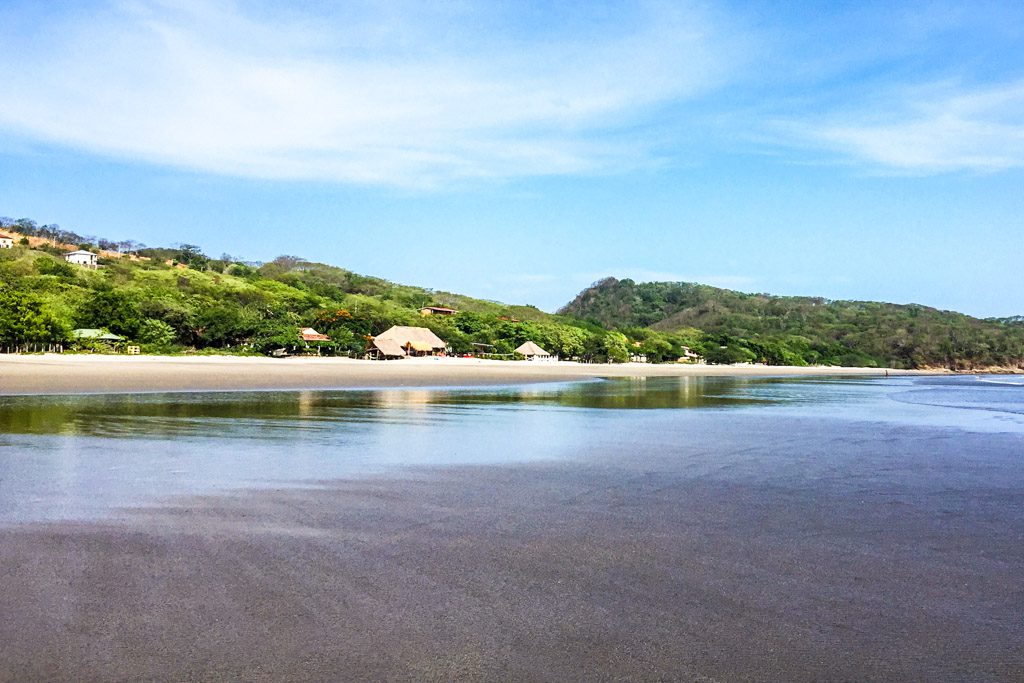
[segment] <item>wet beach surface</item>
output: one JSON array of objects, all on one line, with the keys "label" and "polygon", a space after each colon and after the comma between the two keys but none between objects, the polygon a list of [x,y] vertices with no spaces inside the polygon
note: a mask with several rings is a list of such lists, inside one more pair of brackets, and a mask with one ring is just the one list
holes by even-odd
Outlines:
[{"label": "wet beach surface", "polygon": [[[2,680],[895,680],[1019,680],[1024,677],[1024,422],[1016,387],[902,379],[891,381],[606,384],[506,391],[264,397],[261,410],[251,400],[197,398],[186,406],[161,400],[0,405],[3,523],[0,533],[0,674]],[[108,476],[84,476],[101,452],[116,469]],[[60,495],[43,496],[41,482],[64,476]],[[85,452],[69,471],[52,469]],[[196,479],[169,472],[199,469]],[[122,415],[114,429],[101,416]]]}]

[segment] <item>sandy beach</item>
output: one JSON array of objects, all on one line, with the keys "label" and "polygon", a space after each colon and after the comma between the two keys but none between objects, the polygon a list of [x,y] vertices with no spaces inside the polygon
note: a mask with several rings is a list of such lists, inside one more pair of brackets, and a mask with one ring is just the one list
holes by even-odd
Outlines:
[{"label": "sandy beach", "polygon": [[[765,681],[1022,680],[1023,670],[1020,573],[1024,552],[1018,490],[1004,485],[1020,477],[1019,436],[966,434],[957,431],[793,419],[764,420],[758,413],[707,412],[651,415],[659,437],[638,447],[634,434],[608,432],[568,462],[492,467],[413,468],[390,477],[322,482],[322,487],[182,498],[128,512],[122,520],[19,525],[0,531],[0,680],[509,681]],[[974,466],[963,452],[988,456]]]},{"label": "sandy beach", "polygon": [[584,364],[568,362],[520,362],[454,358],[422,358],[385,362],[335,358],[306,357],[281,359],[250,357],[210,356],[197,357],[69,355],[0,355],[0,395],[193,391],[321,389],[442,386],[473,386],[566,381],[608,377],[859,375],[908,374],[908,371],[882,370],[874,368],[686,365],[680,364]]}]

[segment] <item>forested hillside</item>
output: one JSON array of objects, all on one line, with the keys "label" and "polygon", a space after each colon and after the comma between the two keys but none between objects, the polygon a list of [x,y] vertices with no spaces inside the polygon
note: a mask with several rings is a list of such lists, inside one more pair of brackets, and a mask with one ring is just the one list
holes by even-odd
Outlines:
[{"label": "forested hillside", "polygon": [[[24,220],[0,219],[0,231],[16,238],[13,249],[0,249],[0,352],[40,344],[69,344],[75,328],[97,328],[119,335],[153,353],[199,352],[266,353],[283,347],[301,351],[297,330],[310,326],[332,338],[319,351],[361,356],[368,338],[396,324],[429,326],[457,353],[509,354],[524,341],[533,341],[562,358],[622,362],[638,357],[661,363],[699,355],[712,363],[756,362],[777,365],[817,364],[908,368],[943,367],[958,369],[1024,366],[1024,325],[1021,318],[986,320],[920,306],[748,294],[690,283],[644,283],[608,278],[591,286],[554,316],[529,306],[514,306],[392,282],[292,256],[281,256],[268,263],[243,262],[226,254],[214,259],[192,244],[150,248],[131,240],[106,240]],[[97,252],[100,268],[94,270],[67,263],[63,256],[74,248]],[[458,315],[420,317],[419,307],[444,306],[459,310]]]},{"label": "forested hillside", "polygon": [[[403,285],[286,255],[264,264],[243,263],[226,256],[212,259],[194,245],[149,249],[135,242],[102,241],[109,249],[100,251],[97,239],[24,220],[3,222],[0,230],[18,238],[13,249],[0,249],[0,349],[69,341],[73,328],[101,328],[141,344],[144,352],[205,351],[255,353],[296,346],[300,327],[311,327],[332,337],[330,343],[318,344],[323,352],[360,356],[365,349],[367,335],[376,335],[396,324],[429,326],[457,353],[483,350],[505,355],[529,339],[555,354],[592,360],[628,360],[625,336],[589,324],[548,314],[533,307],[506,305],[450,293]],[[77,246],[100,252],[99,270],[65,263],[63,255]],[[420,317],[418,308],[435,304],[460,310],[457,316]]]},{"label": "forested hillside", "polygon": [[933,366],[956,368],[995,366],[1020,366],[1024,361],[1024,327],[1018,319],[986,320],[923,306],[748,294],[691,283],[644,283],[608,278],[592,285],[559,311],[615,330],[646,326],[663,333],[701,333],[702,347],[710,360],[721,362],[752,361],[793,364],[808,363],[910,368]]}]

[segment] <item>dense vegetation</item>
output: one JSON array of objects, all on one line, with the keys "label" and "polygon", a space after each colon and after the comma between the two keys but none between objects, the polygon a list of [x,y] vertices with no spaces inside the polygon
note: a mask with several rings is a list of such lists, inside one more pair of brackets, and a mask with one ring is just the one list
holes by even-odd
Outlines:
[{"label": "dense vegetation", "polygon": [[[192,244],[151,248],[136,242],[106,240],[23,219],[0,219],[0,230],[17,236],[15,248],[0,250],[0,351],[46,344],[70,344],[73,328],[100,328],[125,337],[149,352],[267,353],[276,349],[304,350],[297,331],[308,326],[332,337],[329,343],[317,343],[318,352],[360,356],[369,338],[396,324],[429,326],[458,354],[474,352],[507,357],[524,341],[531,340],[563,358],[623,362],[640,353],[653,362],[675,361],[691,350],[713,363],[755,362],[779,365],[817,364],[908,368],[942,366],[957,369],[1024,366],[1024,319],[983,320],[920,306],[748,294],[689,283],[644,283],[608,278],[587,289],[555,316],[528,306],[514,306],[399,284],[292,256],[282,256],[268,263],[243,262],[226,254],[214,259]],[[73,247],[100,251],[100,270],[90,270],[66,263],[62,256]],[[459,309],[458,315],[421,317],[417,309],[433,304]],[[73,344],[88,348],[91,342],[79,341]]]},{"label": "dense vegetation", "polygon": [[[533,307],[507,305],[390,282],[286,255],[264,264],[243,263],[226,256],[211,258],[194,245],[150,249],[133,242],[102,241],[107,248],[97,271],[65,263],[62,256],[70,247],[99,248],[100,240],[47,226],[38,229],[31,220],[0,220],[0,229],[20,236],[15,248],[0,250],[0,350],[50,343],[69,343],[73,328],[101,328],[140,344],[145,352],[214,351],[261,354],[280,348],[303,350],[297,330],[309,326],[332,337],[329,343],[317,343],[320,352],[359,356],[365,351],[367,335],[376,335],[395,324],[430,326],[458,354],[483,351],[494,355],[507,354],[530,339],[554,354],[596,361],[629,359],[626,336],[577,320],[547,314]],[[459,315],[420,317],[418,308],[436,304],[459,309]],[[132,252],[120,257],[110,252]]]},{"label": "dense vegetation", "polygon": [[591,286],[560,311],[612,329],[651,328],[655,334],[681,333],[700,338],[695,345],[712,362],[761,362],[792,365],[815,364],[909,368],[937,366],[959,369],[995,366],[1018,367],[1024,365],[1024,327],[1020,318],[985,320],[922,306],[748,294],[691,283],[644,283],[608,278]]}]

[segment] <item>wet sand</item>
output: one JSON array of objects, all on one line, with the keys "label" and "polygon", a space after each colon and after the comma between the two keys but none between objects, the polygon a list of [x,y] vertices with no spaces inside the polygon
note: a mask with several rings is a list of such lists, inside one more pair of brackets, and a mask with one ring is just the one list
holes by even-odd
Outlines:
[{"label": "wet sand", "polygon": [[[283,359],[215,356],[195,357],[55,355],[24,356],[0,354],[0,395],[124,392],[318,389],[436,386],[473,386],[578,380],[598,377],[691,376],[883,375],[887,371],[870,368],[687,365],[679,364],[584,364],[565,362],[521,362],[447,358],[426,358],[381,362],[336,358],[303,357]],[[891,370],[889,374],[907,374]]]},{"label": "wet sand", "polygon": [[441,680],[592,681],[598,680],[803,681],[935,680],[1012,681],[1024,680],[1024,516],[1020,436],[876,424],[837,425],[817,420],[710,411],[663,432],[646,446],[633,449],[625,435],[610,434],[607,447],[563,463],[405,470],[392,477],[328,482],[318,489],[265,491],[175,500],[164,506],[131,511],[121,521],[13,526],[0,532],[0,680]]}]

